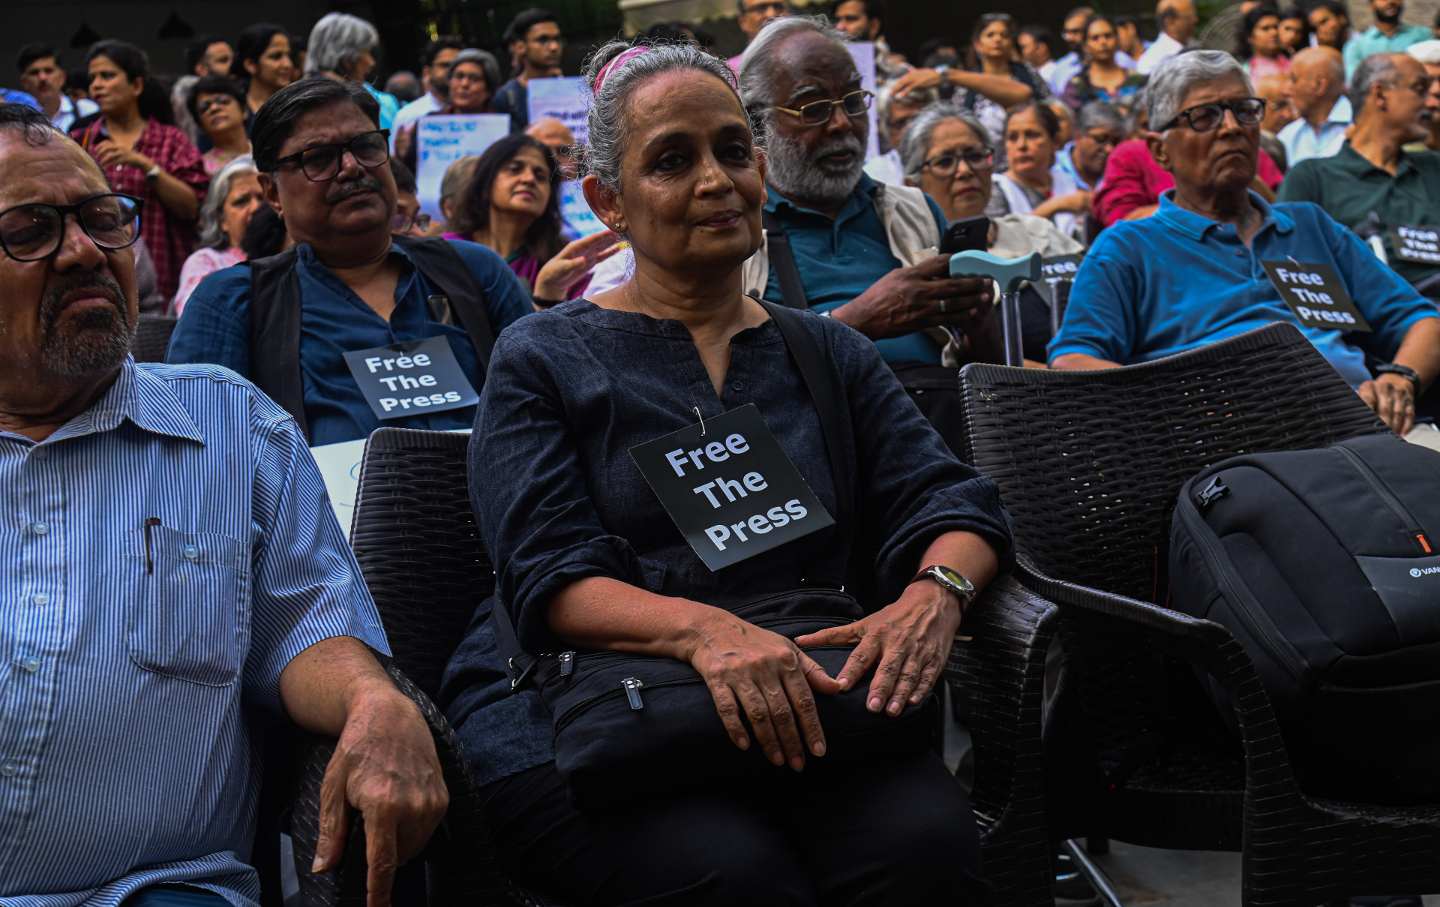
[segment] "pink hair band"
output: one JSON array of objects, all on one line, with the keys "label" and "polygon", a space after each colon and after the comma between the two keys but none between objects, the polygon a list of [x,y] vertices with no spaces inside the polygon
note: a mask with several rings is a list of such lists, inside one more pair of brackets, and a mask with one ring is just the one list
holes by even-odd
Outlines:
[{"label": "pink hair band", "polygon": [[601,90],[605,81],[613,71],[617,71],[627,62],[648,52],[651,48],[646,45],[637,45],[622,52],[606,64],[597,75],[594,90],[597,95]]}]

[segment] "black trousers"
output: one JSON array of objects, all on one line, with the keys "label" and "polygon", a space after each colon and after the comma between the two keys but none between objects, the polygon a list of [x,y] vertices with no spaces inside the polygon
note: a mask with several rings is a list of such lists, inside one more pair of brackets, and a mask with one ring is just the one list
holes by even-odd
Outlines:
[{"label": "black trousers", "polygon": [[803,772],[760,786],[719,786],[661,798],[636,798],[635,805],[616,810],[579,812],[571,804],[564,784],[551,762],[487,786],[482,796],[505,870],[522,886],[575,907],[677,905],[688,907],[763,907],[951,905],[981,904],[987,900],[979,872],[978,832],[966,795],[936,754],[928,753],[855,765],[828,765],[812,759]]}]

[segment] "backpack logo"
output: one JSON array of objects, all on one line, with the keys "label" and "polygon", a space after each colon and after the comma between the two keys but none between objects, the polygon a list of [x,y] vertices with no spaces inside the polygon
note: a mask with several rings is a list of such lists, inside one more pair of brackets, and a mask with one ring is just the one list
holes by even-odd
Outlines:
[{"label": "backpack logo", "polygon": [[1440,574],[1440,566],[1432,566],[1424,568],[1415,567],[1410,569],[1409,573],[1412,578],[1420,578],[1424,576],[1435,574]]}]

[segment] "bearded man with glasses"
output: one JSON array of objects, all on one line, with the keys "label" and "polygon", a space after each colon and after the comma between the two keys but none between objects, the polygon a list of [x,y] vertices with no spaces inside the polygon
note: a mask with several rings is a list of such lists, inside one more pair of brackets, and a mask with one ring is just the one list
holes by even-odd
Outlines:
[{"label": "bearded man with glasses", "polygon": [[261,713],[340,740],[327,772],[317,872],[334,867],[344,848],[351,806],[364,818],[371,905],[389,905],[393,868],[419,851],[444,814],[448,799],[428,725],[376,661],[388,644],[354,557],[325,499],[322,479],[292,419],[248,383],[221,368],[137,364],[128,351],[138,315],[134,246],[140,235],[140,199],[111,192],[97,163],[41,113],[19,104],[0,109],[0,414],[0,649],[7,654],[0,700],[0,897],[4,904],[208,907],[258,904],[261,884],[247,860],[255,838],[261,746],[253,722]]},{"label": "bearded man with glasses", "polygon": [[[498,255],[475,243],[391,236],[398,200],[385,131],[378,129],[378,105],[359,85],[309,78],[281,89],[257,112],[252,129],[254,157],[267,203],[281,214],[295,247],[274,257],[246,263],[211,274],[194,291],[172,338],[169,361],[219,363],[251,379],[294,415],[314,446],[365,438],[380,424],[447,431],[471,427],[475,396],[483,381],[489,350],[500,331],[533,308],[523,287]],[[356,362],[422,354],[437,371],[398,376],[393,363],[384,376]]]},{"label": "bearded man with glasses", "polygon": [[[1052,368],[1107,368],[1152,360],[1226,338],[1277,321],[1293,322],[1392,429],[1403,436],[1414,426],[1414,400],[1440,371],[1440,313],[1388,267],[1355,235],[1310,203],[1268,203],[1250,188],[1256,174],[1261,122],[1265,109],[1240,64],[1223,51],[1193,51],[1168,59],[1153,73],[1147,91],[1151,156],[1175,178],[1175,188],[1162,194],[1158,211],[1147,219],[1120,223],[1101,234],[1078,272],[1061,329],[1047,349]],[[1304,306],[1292,308],[1296,295],[1287,290],[1288,305],[1274,281],[1287,283],[1296,272],[1312,273],[1328,267],[1371,331],[1320,327]],[[1382,363],[1372,375],[1366,357]]]}]

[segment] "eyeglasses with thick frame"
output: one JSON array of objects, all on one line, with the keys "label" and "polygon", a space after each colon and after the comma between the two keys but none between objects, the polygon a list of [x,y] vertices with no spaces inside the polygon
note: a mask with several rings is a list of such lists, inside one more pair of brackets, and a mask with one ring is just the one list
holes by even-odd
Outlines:
[{"label": "eyeglasses with thick frame", "polygon": [[1250,126],[1257,125],[1263,120],[1267,104],[1263,98],[1249,97],[1235,100],[1199,105],[1180,111],[1172,120],[1157,129],[1160,133],[1176,127],[1183,119],[1192,131],[1203,133],[1215,130],[1223,122],[1225,110],[1233,113],[1238,124],[1242,126]]},{"label": "eyeglasses with thick frame", "polygon": [[104,193],[87,198],[73,205],[54,205],[43,203],[24,204],[0,211],[0,249],[13,260],[24,262],[45,260],[56,254],[64,241],[65,219],[72,214],[83,231],[98,248],[107,251],[118,251],[133,245],[140,237],[140,212],[143,202],[140,198],[118,193]]},{"label": "eyeglasses with thick frame", "polygon": [[959,171],[959,165],[962,160],[974,171],[988,170],[994,166],[994,152],[987,148],[966,148],[946,151],[924,161],[922,166],[938,178],[951,178]]},{"label": "eyeglasses with thick frame", "polygon": [[313,145],[299,152],[276,159],[274,169],[278,170],[283,167],[296,167],[312,182],[325,182],[335,179],[339,174],[344,153],[348,151],[361,166],[369,168],[381,166],[389,161],[389,130],[379,129],[358,134],[344,142]]},{"label": "eyeglasses with thick frame", "polygon": [[855,118],[865,115],[871,106],[874,96],[872,92],[861,89],[849,93],[838,99],[819,100],[805,104],[797,109],[774,105],[773,109],[781,111],[797,118],[805,126],[822,126],[832,118],[834,107],[839,106],[848,117]]}]

